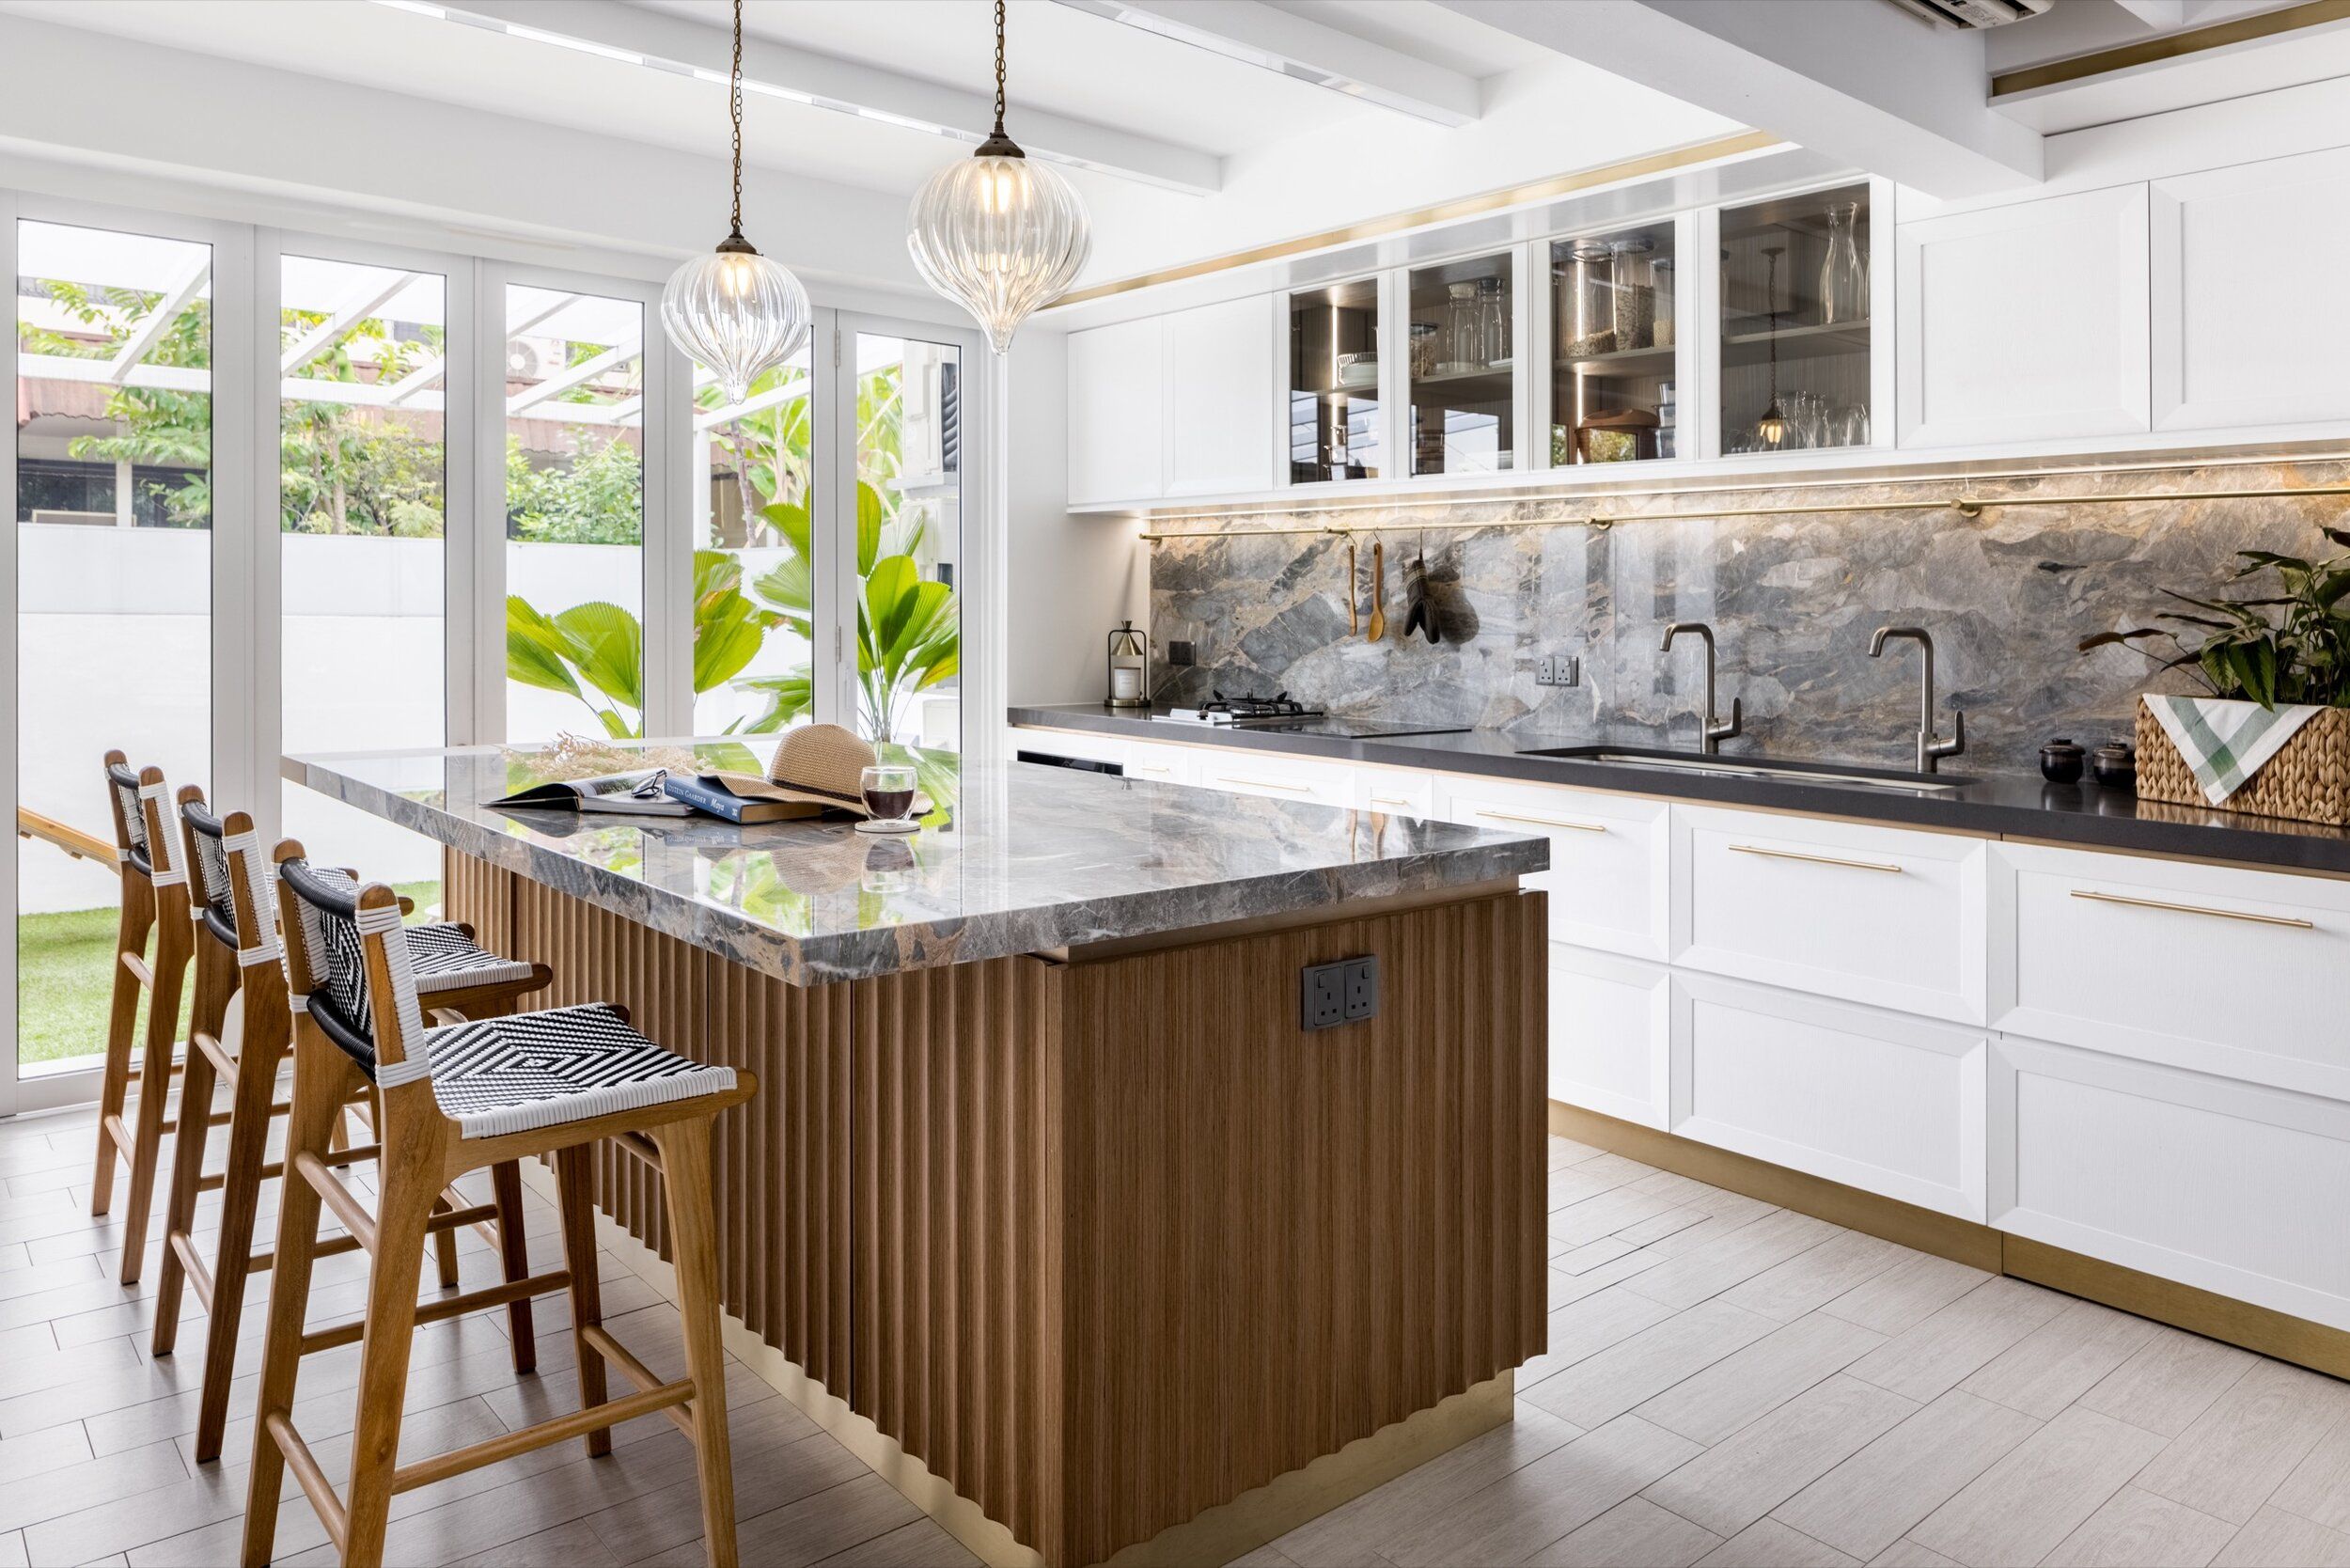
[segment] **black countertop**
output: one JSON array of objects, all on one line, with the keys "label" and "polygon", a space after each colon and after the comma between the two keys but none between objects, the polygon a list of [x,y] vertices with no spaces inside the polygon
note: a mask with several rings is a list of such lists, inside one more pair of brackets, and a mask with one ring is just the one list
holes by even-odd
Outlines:
[{"label": "black countertop", "polygon": [[[1959,789],[1915,793],[1788,777],[1713,776],[1526,754],[1530,748],[1590,746],[1688,749],[1688,726],[1669,738],[1651,727],[1606,724],[1353,738],[1187,724],[1165,718],[1166,710],[1116,710],[1093,704],[1012,706],[1010,724],[1526,780],[1738,807],[1753,807],[2138,853],[2202,857],[2296,870],[2350,874],[2350,829],[2154,802],[2084,781],[2075,785],[2050,785],[2037,776],[1971,771],[1963,756],[1950,760],[1944,781]],[[1741,743],[1731,741],[1722,757],[1736,760]]]}]

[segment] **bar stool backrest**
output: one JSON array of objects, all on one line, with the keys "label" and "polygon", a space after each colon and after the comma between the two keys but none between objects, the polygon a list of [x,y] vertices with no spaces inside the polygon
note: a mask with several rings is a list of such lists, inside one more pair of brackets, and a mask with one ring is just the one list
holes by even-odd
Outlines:
[{"label": "bar stool backrest", "polygon": [[150,766],[133,773],[120,751],[108,751],[103,763],[117,831],[118,859],[149,878],[158,888],[185,882],[184,869],[174,864],[172,849],[162,820],[167,789],[162,770]]},{"label": "bar stool backrest", "polygon": [[233,951],[240,947],[229,853],[225,842],[226,830],[221,820],[210,812],[199,790],[190,785],[180,792],[180,813],[199,925],[219,942]]},{"label": "bar stool backrest", "polygon": [[291,842],[280,845],[279,879],[288,896],[286,930],[290,980],[295,991],[295,1011],[304,1012],[374,1081],[386,1089],[430,1077],[429,1062],[421,1054],[424,1030],[405,931],[394,892],[383,884],[359,885],[340,873],[313,868]]}]

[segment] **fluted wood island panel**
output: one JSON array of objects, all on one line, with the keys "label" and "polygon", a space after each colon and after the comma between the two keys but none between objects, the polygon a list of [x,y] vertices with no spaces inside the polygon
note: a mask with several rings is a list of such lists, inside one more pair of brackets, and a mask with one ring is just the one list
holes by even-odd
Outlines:
[{"label": "fluted wood island panel", "polygon": [[[702,818],[613,818],[495,804],[520,785],[583,768],[568,748],[476,748],[288,760],[288,776],[446,845],[446,905],[500,950],[552,966],[550,1003],[618,1001],[651,1037],[689,1056],[754,1069],[759,1093],[719,1120],[715,1147],[721,1289],[753,1365],[992,1562],[1220,1561],[1510,1414],[1508,1372],[1544,1345],[1545,916],[1518,878],[1548,863],[1541,838],[1002,762],[921,757],[934,808],[912,838],[880,843],[826,821],[740,826]],[[666,1248],[657,1168],[614,1145],[597,1154],[597,1198],[614,1222],[657,1251]],[[1380,968],[1377,1015],[1326,1030],[1302,1026],[1302,969],[1366,955]],[[730,742],[640,747],[664,767],[764,767]]]},{"label": "fluted wood island panel", "polygon": [[[728,1310],[1050,1562],[1093,1562],[1516,1366],[1544,1343],[1543,897],[1514,891],[1148,950],[1010,958],[798,988],[455,852],[450,855],[450,916],[512,933],[513,952],[555,967],[554,1001],[620,1000],[657,1039],[760,1074],[762,1092],[718,1124],[721,1276]],[[1368,1025],[1304,1035],[1295,1015],[1301,966],[1367,953],[1380,958],[1385,1007]],[[650,1246],[662,1247],[658,1179],[630,1155],[604,1152],[598,1196],[609,1214]]]}]

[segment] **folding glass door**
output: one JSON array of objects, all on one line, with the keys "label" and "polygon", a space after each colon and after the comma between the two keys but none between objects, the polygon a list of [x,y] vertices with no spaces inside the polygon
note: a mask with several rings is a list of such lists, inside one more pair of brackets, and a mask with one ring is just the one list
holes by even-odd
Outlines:
[{"label": "folding glass door", "polygon": [[963,586],[967,464],[965,372],[979,362],[975,338],[953,330],[842,314],[838,321],[840,368],[835,388],[835,443],[845,491],[835,508],[836,572],[841,598],[840,719],[875,741],[951,751],[963,750],[962,678]]},{"label": "folding glass door", "polygon": [[110,748],[164,770],[172,784],[212,785],[223,715],[215,703],[215,520],[245,499],[226,478],[214,398],[216,364],[236,354],[241,314],[226,307],[216,236],[206,226],[119,221],[73,210],[19,215],[0,198],[0,257],[12,260],[14,325],[0,365],[12,373],[16,417],[0,476],[16,507],[9,559],[15,622],[8,697],[15,740],[10,764],[19,834],[11,836],[7,904],[14,943],[15,1049],[0,1066],[0,1110],[82,1099],[102,1048],[114,973],[118,901],[113,814],[100,762]]}]

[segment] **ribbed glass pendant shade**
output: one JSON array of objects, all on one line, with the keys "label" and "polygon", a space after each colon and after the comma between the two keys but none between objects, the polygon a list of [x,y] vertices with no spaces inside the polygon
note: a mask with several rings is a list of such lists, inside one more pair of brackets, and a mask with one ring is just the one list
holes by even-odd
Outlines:
[{"label": "ribbed glass pendant shade", "polygon": [[966,306],[998,353],[1006,351],[1022,320],[1066,290],[1083,267],[1089,251],[1089,221],[1076,191],[1058,170],[1018,154],[997,155],[984,149],[942,169],[927,182],[913,202],[908,247],[918,272],[937,292]]},{"label": "ribbed glass pendant shade", "polygon": [[742,402],[760,376],[783,364],[805,343],[811,326],[811,311],[805,289],[788,268],[756,252],[735,235],[712,254],[686,262],[671,276],[663,293],[661,312],[666,333],[682,353],[713,372],[728,403]]}]

